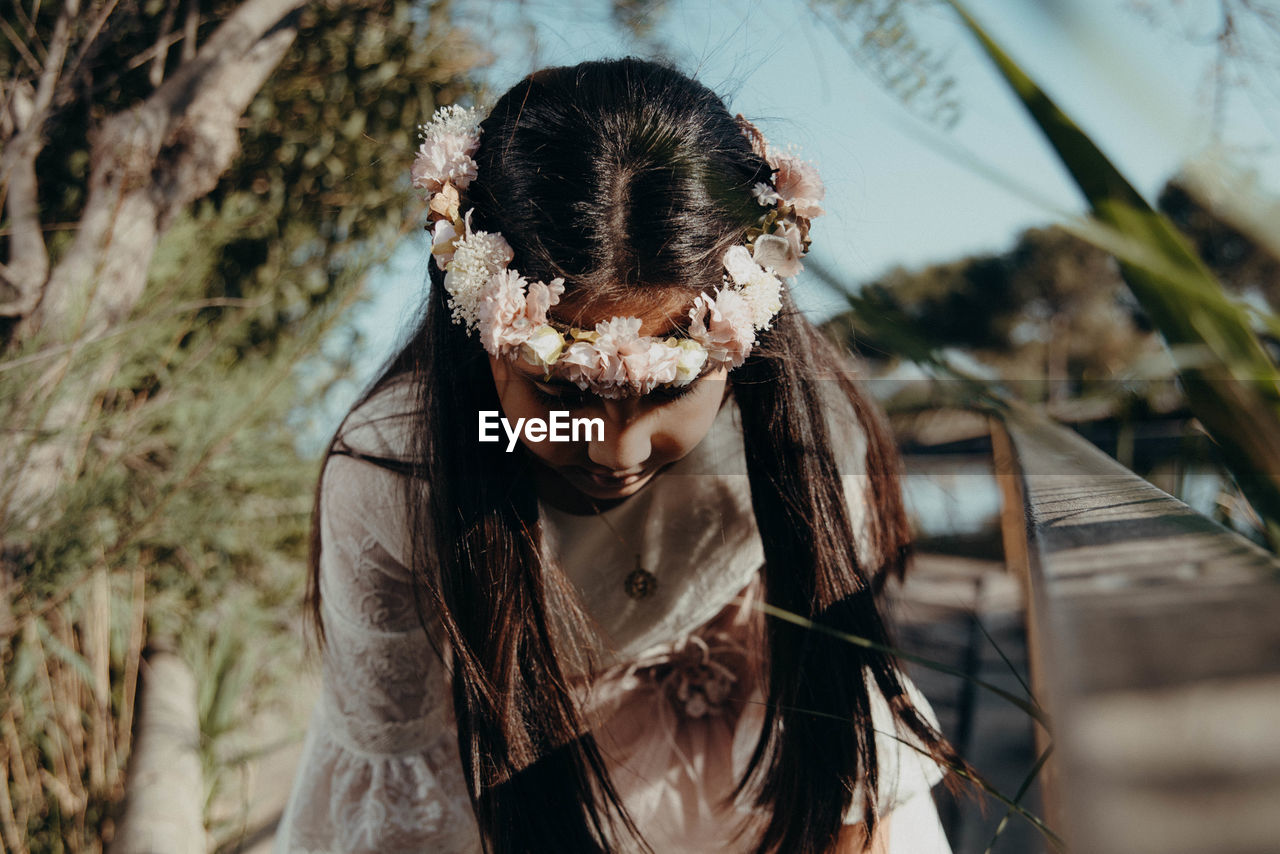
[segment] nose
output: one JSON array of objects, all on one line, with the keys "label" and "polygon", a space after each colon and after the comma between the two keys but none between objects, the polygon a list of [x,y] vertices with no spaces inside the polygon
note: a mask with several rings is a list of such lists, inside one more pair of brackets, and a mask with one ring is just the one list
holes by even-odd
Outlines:
[{"label": "nose", "polygon": [[612,472],[626,473],[643,465],[649,458],[652,452],[649,419],[645,418],[633,401],[606,401],[604,403],[605,419],[604,440],[588,442],[588,457],[593,463]]}]

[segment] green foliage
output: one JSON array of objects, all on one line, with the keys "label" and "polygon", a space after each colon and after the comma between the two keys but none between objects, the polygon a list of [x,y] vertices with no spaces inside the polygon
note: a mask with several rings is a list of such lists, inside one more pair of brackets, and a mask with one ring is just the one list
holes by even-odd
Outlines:
[{"label": "green foliage", "polygon": [[[210,194],[168,226],[149,268],[147,291],[129,321],[99,337],[56,350],[12,349],[0,363],[0,426],[32,448],[46,438],[37,428],[65,389],[93,387],[95,407],[91,420],[61,427],[78,450],[76,479],[57,493],[50,507],[19,508],[3,533],[5,563],[20,585],[11,607],[20,634],[0,638],[0,664],[21,754],[2,769],[31,851],[98,851],[119,795],[132,692],[143,635],[135,630],[145,600],[145,637],[174,639],[196,673],[209,795],[228,782],[218,742],[290,687],[282,650],[295,644],[317,462],[298,450],[292,415],[323,397],[327,387],[298,372],[359,298],[366,273],[420,217],[406,177],[421,120],[471,89],[465,74],[484,58],[468,35],[451,27],[447,3],[329,0],[303,9],[298,39],[242,120],[241,155]],[[73,22],[72,63],[38,163],[42,208],[54,261],[83,208],[91,127],[100,117],[128,108],[155,90],[149,61],[135,62],[163,38],[164,10],[181,4],[123,4],[93,41],[89,16]],[[104,570],[109,579],[107,651],[110,687],[105,719],[87,705],[96,653],[88,640],[92,579]],[[79,744],[86,739],[110,745],[110,774],[94,782]],[[0,42],[0,73],[20,82],[33,79],[12,40]],[[201,39],[237,4],[201,4]],[[44,3],[33,24],[46,41],[59,7]],[[0,17],[23,33],[25,11],[12,6]],[[182,55],[177,42],[161,65],[171,73]]]},{"label": "green foliage", "polygon": [[1086,136],[955,1],[951,2],[1045,135],[1091,205],[1095,217],[1112,238],[1126,283],[1171,348],[1178,365],[1179,377],[1194,412],[1217,443],[1229,468],[1275,540],[1280,533],[1280,373],[1255,331],[1248,311],[1229,297],[1191,245],[1164,216],[1153,210]]},{"label": "green foliage", "polygon": [[240,350],[271,348],[282,332],[332,296],[342,270],[360,262],[359,253],[372,244],[387,246],[410,223],[418,221],[421,204],[408,191],[408,166],[417,147],[417,128],[441,104],[451,103],[472,91],[464,73],[486,59],[469,36],[448,24],[448,4],[363,0],[312,4],[303,13],[299,34],[289,53],[248,110],[249,125],[241,139],[242,156],[203,205],[201,215],[239,221],[234,238],[220,246],[207,296],[268,298],[246,329]]}]

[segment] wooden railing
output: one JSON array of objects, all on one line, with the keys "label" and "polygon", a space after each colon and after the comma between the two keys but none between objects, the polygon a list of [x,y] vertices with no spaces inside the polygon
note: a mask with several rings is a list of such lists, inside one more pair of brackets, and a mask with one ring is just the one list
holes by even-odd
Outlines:
[{"label": "wooden railing", "polygon": [[1026,582],[1033,688],[1051,720],[1054,751],[1044,789],[1049,824],[1062,832],[1074,854],[1265,854],[1280,852],[1280,560],[1137,477],[1070,430],[1029,414],[1013,412],[993,424],[993,453],[1005,503],[1003,531],[1008,561]]}]

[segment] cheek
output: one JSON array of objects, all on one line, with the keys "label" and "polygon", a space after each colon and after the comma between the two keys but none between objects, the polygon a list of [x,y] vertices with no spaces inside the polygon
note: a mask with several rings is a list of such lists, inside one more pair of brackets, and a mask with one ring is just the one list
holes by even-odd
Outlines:
[{"label": "cheek", "polygon": [[708,377],[686,406],[675,406],[668,412],[663,414],[662,421],[653,439],[655,449],[660,448],[669,460],[683,457],[693,450],[709,433],[718,414],[726,391],[725,381]]},{"label": "cheek", "polygon": [[[539,418],[547,421],[550,408],[535,395],[530,384],[500,361],[490,357],[490,363],[503,416],[514,426],[518,419]],[[565,464],[575,461],[580,454],[578,443],[543,442],[528,442],[522,430],[519,441],[523,446],[540,459],[555,464]],[[504,447],[507,440],[503,432]]]}]

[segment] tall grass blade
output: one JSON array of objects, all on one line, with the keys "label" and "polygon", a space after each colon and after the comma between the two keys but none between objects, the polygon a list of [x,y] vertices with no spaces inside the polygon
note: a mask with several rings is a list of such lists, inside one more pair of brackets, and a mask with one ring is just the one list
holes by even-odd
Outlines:
[{"label": "tall grass blade", "polygon": [[959,669],[934,660],[885,645],[817,623],[801,615],[761,602],[753,606],[769,615],[804,628],[820,632],[858,646],[877,651],[927,668],[963,679],[1000,697],[1024,712],[1047,729],[1050,727],[1047,715],[1033,700],[1025,700],[997,686],[973,676]]},{"label": "tall grass blade", "polygon": [[1039,775],[1053,752],[1053,746],[1051,743],[1040,755],[1030,770],[1012,799],[1012,803],[996,829],[991,840],[985,849],[984,854],[992,854],[994,847],[1008,825],[1010,819],[1018,810],[1022,801],[1033,782]]},{"label": "tall grass blade", "polygon": [[[1050,747],[1041,756],[1015,798],[1010,798],[1002,793],[982,775],[970,772],[958,766],[949,766],[952,772],[976,784],[985,792],[1008,808],[1008,815],[1017,814],[1026,820],[1057,850],[1061,852],[1066,850],[1064,840],[1056,833],[1038,816],[1026,809],[1020,802],[1031,782],[1040,772],[1051,751]],[[876,732],[890,737],[927,757],[932,758],[918,746],[896,734],[877,730]]]},{"label": "tall grass blade", "polygon": [[1028,697],[1034,700],[1034,694],[1031,688],[1022,675],[1019,669],[1015,666],[989,632],[977,613],[972,616],[973,622],[1006,666],[1009,671],[1026,693]]}]

